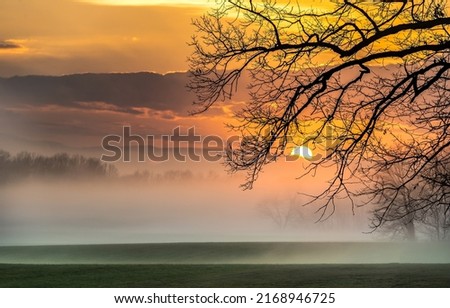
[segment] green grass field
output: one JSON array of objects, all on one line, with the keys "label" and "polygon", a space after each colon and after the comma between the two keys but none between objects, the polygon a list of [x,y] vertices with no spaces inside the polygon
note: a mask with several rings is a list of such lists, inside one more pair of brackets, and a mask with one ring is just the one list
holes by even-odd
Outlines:
[{"label": "green grass field", "polygon": [[354,265],[234,265],[230,264],[222,265],[171,265],[167,264],[151,265],[0,265],[0,287],[138,287],[142,288],[149,287],[277,287],[307,288],[326,287],[450,287],[450,265],[398,264]]},{"label": "green grass field", "polygon": [[180,243],[174,244],[87,245],[55,246],[0,247],[0,287],[294,287],[298,288],[311,287],[450,287],[450,251],[448,243],[425,243],[417,244],[395,243]]}]

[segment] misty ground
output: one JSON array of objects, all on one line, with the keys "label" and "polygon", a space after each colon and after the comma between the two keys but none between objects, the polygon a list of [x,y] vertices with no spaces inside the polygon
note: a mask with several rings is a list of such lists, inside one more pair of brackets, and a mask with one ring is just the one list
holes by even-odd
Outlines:
[{"label": "misty ground", "polygon": [[0,263],[31,264],[337,264],[417,263],[450,263],[450,243],[446,242],[272,242],[249,242],[238,243],[174,243],[140,244],[79,245],[51,246],[20,246],[0,247]]},{"label": "misty ground", "polygon": [[450,287],[450,245],[446,243],[432,243],[428,242],[416,243],[382,242],[360,243],[355,242],[327,243],[307,243],[303,242],[267,243],[182,243],[160,244],[94,245],[47,246],[24,246],[0,247],[0,287]]}]

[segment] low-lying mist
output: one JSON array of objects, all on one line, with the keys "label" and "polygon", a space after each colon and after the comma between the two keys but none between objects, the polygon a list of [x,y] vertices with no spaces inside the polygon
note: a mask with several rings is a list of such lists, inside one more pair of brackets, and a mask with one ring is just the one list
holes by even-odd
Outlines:
[{"label": "low-lying mist", "polygon": [[315,223],[319,216],[313,212],[317,208],[301,206],[302,200],[296,189],[263,182],[251,191],[243,191],[238,187],[243,178],[230,176],[213,171],[204,172],[193,169],[173,170],[152,174],[142,172],[114,179],[68,179],[63,177],[46,179],[33,178],[0,186],[0,245],[9,245],[117,243],[247,241],[366,241],[374,239],[372,235],[363,233],[370,230],[367,225],[367,217],[362,210],[353,215],[351,209],[344,203],[328,221]]},{"label": "low-lying mist", "polygon": [[450,246],[435,242],[422,242],[418,243],[404,242],[279,242],[228,242],[226,243],[169,243],[135,244],[85,245],[33,246],[22,246],[0,247],[0,263],[29,264],[366,264],[389,263],[450,263]]}]

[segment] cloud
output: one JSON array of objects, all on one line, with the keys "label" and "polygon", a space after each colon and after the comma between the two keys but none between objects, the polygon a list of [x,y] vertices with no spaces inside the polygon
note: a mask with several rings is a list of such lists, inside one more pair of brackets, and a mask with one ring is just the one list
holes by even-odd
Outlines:
[{"label": "cloud", "polygon": [[139,108],[148,108],[160,111],[171,111],[178,114],[186,115],[192,107],[192,103],[195,99],[194,94],[187,91],[188,73],[173,73],[164,75],[153,73],[109,73],[107,74],[82,74],[59,76],[27,76],[7,78],[0,78],[0,99],[6,104],[10,106],[25,105],[38,106],[55,105],[67,107],[95,110],[106,110],[136,114],[140,113]]},{"label": "cloud", "polygon": [[[166,111],[162,115],[167,119],[173,119],[176,115],[185,116],[197,107],[192,104],[196,99],[195,94],[188,90],[186,86],[189,81],[189,74],[185,72],[179,72],[164,74],[141,72],[139,73],[104,73],[96,74],[92,73],[57,76],[22,76],[6,78],[0,78],[0,99],[4,106],[13,107],[24,106],[59,106],[91,110],[113,111],[138,115],[144,113],[147,108],[155,111]],[[238,92],[234,99],[238,101],[247,100],[245,92]],[[219,110],[221,114],[227,113],[223,110]]]},{"label": "cloud", "polygon": [[219,104],[212,107],[211,111],[191,117],[188,112],[196,108],[192,104],[196,96],[186,88],[188,73],[177,72],[163,75],[154,73],[124,73],[82,74],[59,76],[22,76],[6,78],[0,78],[0,130],[12,135],[4,142],[0,141],[3,147],[12,151],[17,148],[41,151],[38,145],[23,141],[18,144],[19,139],[47,142],[41,147],[46,150],[48,141],[72,148],[99,147],[104,136],[111,134],[122,134],[122,126],[132,126],[134,134],[158,136],[171,133],[174,128],[180,126],[184,132],[190,127],[195,126],[198,133],[202,135],[211,135],[228,136],[229,132],[223,123],[231,121],[229,111],[231,103]]},{"label": "cloud", "polygon": [[77,105],[82,108],[85,109],[99,111],[107,111],[120,112],[134,114],[139,115],[143,113],[139,108],[125,107],[119,107],[119,106],[103,102],[78,102],[74,105]]},{"label": "cloud", "polygon": [[23,47],[10,41],[4,40],[5,41],[0,41],[0,49],[17,49]]}]

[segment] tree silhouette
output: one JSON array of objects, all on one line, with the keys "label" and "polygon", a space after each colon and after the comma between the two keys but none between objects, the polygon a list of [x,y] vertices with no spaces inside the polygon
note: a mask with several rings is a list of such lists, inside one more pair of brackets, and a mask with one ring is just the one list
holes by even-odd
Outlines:
[{"label": "tree silhouette", "polygon": [[382,231],[396,237],[412,240],[416,239],[416,234],[419,233],[435,240],[443,240],[447,238],[450,225],[450,214],[449,210],[450,198],[450,187],[447,182],[441,180],[442,174],[446,177],[450,175],[450,171],[446,169],[439,163],[433,165],[434,166],[433,173],[428,175],[423,174],[407,184],[402,185],[403,177],[407,170],[407,166],[397,166],[380,175],[377,181],[370,182],[366,189],[365,194],[372,197],[371,202],[375,204],[371,221],[372,225],[375,229],[381,227]]},{"label": "tree silhouette", "polygon": [[429,168],[428,172],[420,177],[423,179],[426,190],[420,197],[418,201],[422,208],[420,212],[421,223],[425,226],[425,232],[432,238],[438,240],[448,239],[450,228],[450,167],[447,160],[435,161],[433,165],[434,168]]},{"label": "tree silhouette", "polygon": [[229,149],[227,164],[231,172],[246,171],[248,177],[242,188],[251,189],[262,168],[283,156],[289,143],[293,141],[298,145],[328,142],[326,152],[312,160],[302,175],[311,174],[323,167],[336,168],[326,189],[313,197],[312,201],[322,201],[320,209],[322,220],[333,213],[336,200],[343,197],[349,198],[353,206],[360,205],[358,183],[370,184],[377,181],[380,175],[400,165],[407,166],[398,186],[380,189],[401,190],[421,176],[432,173],[434,161],[448,161],[450,141],[448,130],[450,122],[449,77],[450,20],[445,1],[437,0],[371,2],[343,1],[321,5],[318,9],[309,9],[294,1],[263,0],[259,1],[222,0],[208,13],[194,22],[197,32],[192,41],[194,51],[190,58],[191,80],[189,88],[197,94],[198,113],[205,111],[217,101],[231,99],[238,89],[241,80],[246,79],[250,98],[236,116],[241,122],[231,127],[242,134],[242,143]]},{"label": "tree silhouette", "polygon": [[304,217],[299,209],[297,197],[296,195],[288,196],[289,197],[279,198],[278,196],[270,198],[266,198],[257,203],[257,207],[261,214],[271,219],[276,225],[280,229],[285,229],[291,224],[296,222],[297,224]]},{"label": "tree silhouette", "polygon": [[383,231],[395,237],[400,237],[409,240],[415,240],[417,224],[421,220],[421,206],[419,199],[423,191],[423,187],[419,186],[416,182],[405,185],[401,185],[404,173],[406,169],[402,166],[398,166],[379,176],[378,181],[368,184],[368,195],[377,196],[374,200],[375,206],[371,220],[372,225],[375,229],[382,226]]},{"label": "tree silhouette", "polygon": [[109,165],[95,158],[87,158],[81,155],[71,155],[64,153],[56,154],[52,156],[47,156],[26,152],[21,152],[16,155],[11,155],[7,151],[0,150],[0,168],[1,172],[0,183],[21,180],[30,177],[55,177],[59,178],[63,177],[68,178],[91,178],[116,177],[118,172],[114,165]]}]

